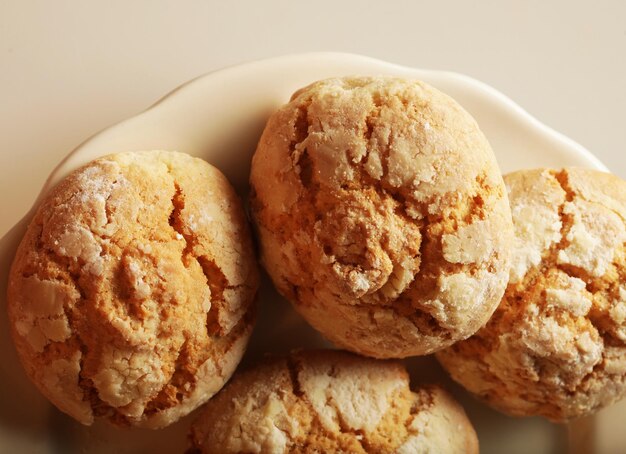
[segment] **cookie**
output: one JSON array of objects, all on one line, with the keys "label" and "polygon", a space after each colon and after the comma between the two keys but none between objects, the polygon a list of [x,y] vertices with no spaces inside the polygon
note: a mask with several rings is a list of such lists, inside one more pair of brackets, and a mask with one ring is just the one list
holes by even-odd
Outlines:
[{"label": "cookie", "polygon": [[203,407],[201,415],[193,424],[190,435],[193,447],[190,452],[227,454],[243,452],[260,453],[333,452],[369,453],[478,453],[478,443],[474,429],[460,406],[447,393],[437,386],[422,387],[415,392],[410,391],[408,374],[401,363],[369,359],[338,351],[293,352],[289,357],[269,359],[255,368],[243,373],[238,373],[224,389]]},{"label": "cookie", "polygon": [[249,232],[240,201],[224,176],[208,163],[181,153],[156,151],[122,153],[98,159],[72,173],[49,193],[37,211],[17,251],[9,276],[8,309],[14,342],[29,377],[58,408],[84,424],[91,424],[96,416],[121,424],[154,428],[166,426],[200,405],[221,388],[237,366],[252,330],[254,318],[253,300],[259,281]]},{"label": "cookie", "polygon": [[501,303],[489,323],[474,336],[439,353],[437,357],[455,380],[499,410],[517,416],[540,415],[554,421],[564,421],[588,415],[626,395],[626,183],[615,176],[597,171],[571,168],[559,170],[543,169],[516,172],[506,176],[515,229],[515,238],[510,282]]},{"label": "cookie", "polygon": [[251,206],[261,243],[262,261],[277,288],[316,329],[340,347],[376,358],[402,357],[432,353],[470,335],[484,325],[502,297],[508,277],[512,222],[505,188],[491,148],[473,118],[449,97],[422,82],[388,77],[357,77],[319,81],[296,92],[268,121],[253,158],[251,173]]}]

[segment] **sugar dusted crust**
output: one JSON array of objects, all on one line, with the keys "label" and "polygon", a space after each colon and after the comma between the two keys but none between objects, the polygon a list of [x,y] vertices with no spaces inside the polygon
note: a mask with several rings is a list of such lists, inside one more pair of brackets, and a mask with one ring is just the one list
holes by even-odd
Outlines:
[{"label": "sugar dusted crust", "polygon": [[49,194],[36,213],[17,252],[9,277],[8,306],[15,344],[30,378],[57,407],[87,425],[96,417],[106,417],[116,423],[160,428],[187,414],[220,389],[238,364],[252,329],[254,315],[252,301],[259,282],[249,233],[239,200],[223,174],[205,162],[180,153],[155,151],[117,154],[102,158],[72,173]]},{"label": "sugar dusted crust", "polygon": [[475,432],[461,407],[442,389],[435,386],[425,387],[414,392],[410,391],[408,375],[400,363],[367,359],[341,352],[330,351],[292,353],[289,357],[269,359],[255,368],[235,376],[229,384],[203,408],[201,415],[193,424],[190,436],[193,447],[191,451],[205,454],[247,452],[256,453],[349,452],[356,453],[374,452],[379,453],[478,453],[478,443]]},{"label": "sugar dusted crust", "polygon": [[505,289],[509,268],[509,244],[512,237],[512,226],[505,188],[491,149],[472,117],[448,96],[419,81],[380,77],[322,80],[293,94],[291,101],[270,118],[253,159],[251,172],[252,206],[261,241],[262,260],[277,288],[311,324],[332,341],[345,348],[373,357],[399,357],[427,354],[471,335],[489,319]]},{"label": "sugar dusted crust", "polygon": [[564,421],[586,415],[621,398],[626,392],[626,183],[613,175],[583,169],[539,170],[514,172],[504,177],[508,187],[516,235],[510,283],[501,304],[488,324],[474,336],[439,353],[437,357],[454,379],[495,407],[513,415],[541,415],[555,421]]}]

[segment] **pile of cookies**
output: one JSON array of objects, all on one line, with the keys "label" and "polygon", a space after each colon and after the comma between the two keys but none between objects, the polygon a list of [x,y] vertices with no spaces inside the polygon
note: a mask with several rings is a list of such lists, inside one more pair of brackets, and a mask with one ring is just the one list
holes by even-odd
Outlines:
[{"label": "pile of cookies", "polygon": [[9,278],[8,308],[16,348],[29,377],[56,407],[86,425],[99,416],[119,425],[162,428],[204,405],[189,435],[193,452],[425,452],[478,453],[477,436],[462,408],[437,384],[411,390],[406,370],[398,359],[433,353],[455,381],[499,411],[518,416],[540,415],[559,423],[588,415],[626,395],[626,182],[609,174],[583,169],[535,169],[502,176],[492,150],[474,119],[450,97],[419,81],[387,77],[355,77],[319,81],[300,90],[269,119],[252,161],[249,201],[262,264],[277,289],[311,325],[335,345],[347,351],[296,351],[285,357],[269,357],[255,367],[231,377],[241,360],[254,325],[259,274],[251,232],[240,201],[225,177],[208,163],[178,152],[126,152],[103,157],[73,172],[48,195],[35,215],[16,254]]}]

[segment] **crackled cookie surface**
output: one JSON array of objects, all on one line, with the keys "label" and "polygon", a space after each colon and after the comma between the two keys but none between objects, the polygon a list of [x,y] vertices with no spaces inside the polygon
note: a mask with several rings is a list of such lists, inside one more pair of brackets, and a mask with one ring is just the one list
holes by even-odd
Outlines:
[{"label": "crackled cookie surface", "polygon": [[139,152],[118,154],[99,159],[70,174],[47,196],[35,215],[18,250],[9,276],[8,309],[17,351],[30,378],[57,407],[84,424],[91,424],[96,416],[106,417],[116,423],[162,428],[194,409],[221,388],[240,360],[253,326],[253,299],[258,279],[248,230],[240,202],[225,177],[206,162],[176,152]]},{"label": "crackled cookie surface", "polygon": [[509,244],[513,232],[506,192],[492,150],[473,118],[449,97],[419,81],[380,77],[333,79],[317,82],[299,91],[269,119],[253,159],[251,175],[251,204],[260,236],[263,262],[278,289],[314,327],[339,346],[373,357],[401,357],[430,353],[471,335],[486,322],[503,294],[509,270]]},{"label": "crackled cookie surface", "polygon": [[586,415],[621,398],[626,392],[626,183],[613,175],[582,169],[546,170],[512,172],[506,177],[515,228],[515,238],[510,282],[501,304],[488,324],[471,338],[439,353],[438,358],[454,379],[498,409],[516,415],[541,415],[555,421],[562,421]]},{"label": "crackled cookie surface", "polygon": [[425,387],[414,392],[410,391],[408,375],[400,363],[368,359],[337,351],[294,352],[287,358],[266,359],[264,364],[238,375],[216,396],[206,404],[191,430],[192,452],[211,453],[295,453],[299,452],[404,453],[478,453],[478,442],[474,430],[461,407],[441,388],[434,386]]}]

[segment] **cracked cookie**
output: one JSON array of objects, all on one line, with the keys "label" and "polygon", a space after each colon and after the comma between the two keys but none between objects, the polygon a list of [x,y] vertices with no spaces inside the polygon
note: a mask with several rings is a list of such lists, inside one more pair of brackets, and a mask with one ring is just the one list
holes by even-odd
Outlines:
[{"label": "cracked cookie", "polygon": [[499,410],[514,415],[540,415],[559,422],[587,415],[621,398],[626,392],[626,183],[615,176],[597,171],[571,168],[560,170],[543,169],[516,172],[505,176],[514,220],[515,234],[510,282],[500,305],[487,325],[472,337],[438,353],[437,358],[455,380]]},{"label": "cracked cookie", "polygon": [[478,442],[475,431],[460,405],[439,386],[425,386],[412,393],[409,387],[409,377],[403,366],[398,362],[369,359],[338,351],[304,351],[293,353],[285,358],[273,358],[250,370],[236,375],[224,389],[203,407],[201,414],[192,426],[190,437],[193,447],[189,452],[210,453],[301,453],[305,452],[398,453],[478,453]]},{"label": "cracked cookie", "polygon": [[260,239],[263,263],[277,288],[316,329],[340,347],[373,357],[386,358],[428,354],[468,337],[486,323],[502,296],[508,277],[512,221],[505,188],[492,150],[473,118],[452,99],[423,82],[387,77],[360,77],[322,80],[300,90],[269,119],[254,156],[251,171],[251,205]]},{"label": "cracked cookie", "polygon": [[254,321],[253,299],[258,285],[258,272],[241,203],[225,177],[208,163],[181,153],[158,151],[122,153],[98,159],[73,172],[46,197],[34,216],[17,251],[9,277],[8,308],[14,342],[29,377],[58,408],[84,424],[91,424],[96,416],[106,418],[117,424],[157,428],[170,424],[202,404],[222,387],[234,370],[244,352]]}]

